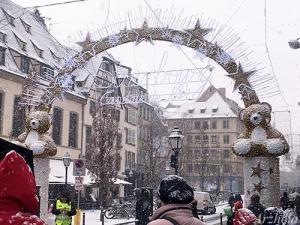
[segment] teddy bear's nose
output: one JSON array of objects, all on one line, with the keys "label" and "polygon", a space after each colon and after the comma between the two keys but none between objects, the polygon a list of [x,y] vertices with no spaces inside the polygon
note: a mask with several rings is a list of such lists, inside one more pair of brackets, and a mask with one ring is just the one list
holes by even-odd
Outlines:
[{"label": "teddy bear's nose", "polygon": [[254,116],[253,119],[256,120],[259,118],[256,116]]},{"label": "teddy bear's nose", "polygon": [[32,125],[35,125],[35,122],[33,120]]}]

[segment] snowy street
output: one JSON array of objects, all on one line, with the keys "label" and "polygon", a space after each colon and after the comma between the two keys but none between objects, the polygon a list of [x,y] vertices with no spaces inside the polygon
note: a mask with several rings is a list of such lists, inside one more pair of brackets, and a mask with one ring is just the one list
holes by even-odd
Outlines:
[{"label": "snowy street", "polygon": [[[217,207],[217,213],[212,215],[204,215],[203,218],[204,223],[208,225],[215,225],[220,224],[220,213],[224,214],[223,209],[229,206],[227,204],[223,204],[218,206]],[[100,219],[100,210],[87,210],[89,211],[84,211],[86,216],[85,225],[99,225],[101,224]],[[107,219],[105,218],[104,224],[107,225],[115,225],[132,221],[134,221],[134,219],[128,219],[130,220],[124,219]],[[51,225],[55,225],[54,220],[54,216],[50,214],[49,215],[48,224]],[[226,221],[226,219],[223,215],[223,223],[224,225]],[[129,224],[134,224],[133,222]]]}]

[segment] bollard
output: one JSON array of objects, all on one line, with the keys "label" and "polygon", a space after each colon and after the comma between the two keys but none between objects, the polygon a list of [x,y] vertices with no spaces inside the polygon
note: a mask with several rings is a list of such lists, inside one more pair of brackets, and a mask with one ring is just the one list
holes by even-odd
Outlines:
[{"label": "bollard", "polygon": [[85,212],[83,212],[83,220],[82,225],[85,225]]},{"label": "bollard", "polygon": [[76,214],[74,218],[74,225],[80,225],[81,221],[80,218],[81,220],[81,210],[80,209],[76,209]]},{"label": "bollard", "polygon": [[220,224],[223,225],[222,217],[222,213],[220,213]]},{"label": "bollard", "polygon": [[101,210],[100,216],[100,220],[102,223],[100,224],[104,225],[104,218],[105,210]]},{"label": "bollard", "polygon": [[201,216],[200,219],[203,223],[203,216]]}]

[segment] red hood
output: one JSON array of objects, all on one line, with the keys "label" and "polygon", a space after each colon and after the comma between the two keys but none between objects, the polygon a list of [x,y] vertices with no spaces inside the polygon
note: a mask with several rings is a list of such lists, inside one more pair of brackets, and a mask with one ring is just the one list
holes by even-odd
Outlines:
[{"label": "red hood", "polygon": [[35,214],[38,210],[39,204],[35,194],[36,190],[36,186],[35,179],[29,167],[26,163],[23,157],[14,151],[10,151],[0,163],[0,212],[11,214],[18,212],[28,213]]}]

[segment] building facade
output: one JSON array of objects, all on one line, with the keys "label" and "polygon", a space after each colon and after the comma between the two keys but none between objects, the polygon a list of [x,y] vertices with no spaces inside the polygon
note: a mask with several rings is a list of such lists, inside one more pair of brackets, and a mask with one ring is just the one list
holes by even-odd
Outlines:
[{"label": "building facade", "polygon": [[180,171],[181,175],[188,179],[195,189],[206,191],[221,193],[230,192],[243,192],[243,161],[235,156],[232,152],[231,147],[233,142],[235,141],[242,130],[242,125],[238,117],[239,107],[235,102],[225,97],[225,88],[217,89],[212,85],[195,101],[190,101],[179,106],[169,104],[166,108],[166,115],[170,132],[174,127],[178,127],[183,131],[184,139],[184,145],[180,155]]}]

